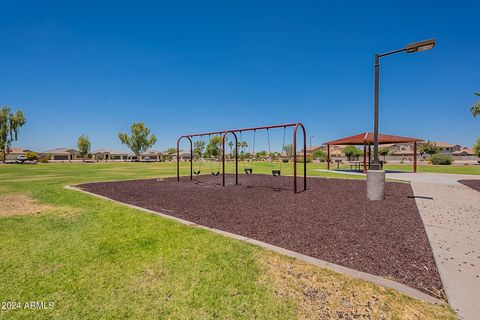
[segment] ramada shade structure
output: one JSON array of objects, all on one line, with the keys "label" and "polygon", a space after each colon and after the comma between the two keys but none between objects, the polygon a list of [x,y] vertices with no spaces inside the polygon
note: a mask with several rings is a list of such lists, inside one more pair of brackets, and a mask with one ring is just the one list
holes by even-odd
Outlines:
[{"label": "ramada shade structure", "polygon": [[[367,161],[367,144],[369,149],[368,155],[370,159],[370,147],[374,142],[374,134],[371,132],[366,132],[358,134],[335,140],[330,141],[325,143],[327,146],[327,165],[330,170],[330,145],[364,145],[363,164],[363,172],[366,173]],[[414,159],[413,170],[415,173],[417,170],[417,143],[423,141],[422,139],[392,135],[383,134],[379,134],[378,140],[380,144],[410,143],[413,143],[413,155]]]}]

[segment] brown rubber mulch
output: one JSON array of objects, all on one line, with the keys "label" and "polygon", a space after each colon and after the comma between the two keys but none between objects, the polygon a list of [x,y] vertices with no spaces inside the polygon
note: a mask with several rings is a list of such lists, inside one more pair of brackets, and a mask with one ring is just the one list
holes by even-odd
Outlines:
[{"label": "brown rubber mulch", "polygon": [[[266,175],[240,175],[240,186],[233,186],[233,176],[227,176],[227,187],[220,187],[221,176],[202,175],[195,178],[194,182],[184,177],[179,183],[173,178],[82,184],[82,189],[126,203],[164,213],[206,226],[245,236],[344,266],[395,280],[434,296],[442,297],[443,289],[426,233],[409,184],[388,182],[386,186],[386,199],[382,201],[366,201],[366,182],[358,180],[308,178],[309,190],[295,195],[292,191],[293,177],[274,177]],[[299,177],[299,187],[303,183]]]},{"label": "brown rubber mulch", "polygon": [[459,180],[458,182],[467,186],[475,190],[480,192],[480,180]]}]

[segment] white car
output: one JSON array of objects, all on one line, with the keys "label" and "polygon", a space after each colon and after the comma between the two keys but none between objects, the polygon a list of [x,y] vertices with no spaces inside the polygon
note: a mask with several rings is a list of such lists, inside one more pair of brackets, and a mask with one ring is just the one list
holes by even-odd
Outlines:
[{"label": "white car", "polygon": [[25,163],[23,162],[27,161],[27,159],[25,155],[19,155],[16,160],[16,162]]}]

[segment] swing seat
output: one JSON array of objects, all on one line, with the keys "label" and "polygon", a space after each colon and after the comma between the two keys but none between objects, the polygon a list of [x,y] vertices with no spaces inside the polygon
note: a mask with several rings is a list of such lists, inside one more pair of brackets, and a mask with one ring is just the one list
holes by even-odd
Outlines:
[{"label": "swing seat", "polygon": [[245,174],[252,174],[253,170],[252,168],[244,168]]},{"label": "swing seat", "polygon": [[212,172],[213,177],[214,176],[218,176],[220,172],[218,171],[216,172]]},{"label": "swing seat", "polygon": [[193,172],[195,175],[199,175],[201,171],[200,170],[198,171],[193,171]]},{"label": "swing seat", "polygon": [[281,174],[281,170],[272,170],[272,175],[275,176],[280,176]]}]

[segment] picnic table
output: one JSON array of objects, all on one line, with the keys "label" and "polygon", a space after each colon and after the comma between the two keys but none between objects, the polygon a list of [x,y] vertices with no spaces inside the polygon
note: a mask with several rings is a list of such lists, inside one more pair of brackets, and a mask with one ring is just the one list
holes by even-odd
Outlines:
[{"label": "picnic table", "polygon": [[351,170],[352,171],[362,171],[363,162],[361,161],[351,161],[349,162]]},{"label": "picnic table", "polygon": [[[363,163],[363,161],[349,161],[350,166],[352,171],[362,171]],[[367,162],[366,165],[369,170],[370,168],[370,163]],[[383,169],[383,161],[380,161],[381,168]]]}]

